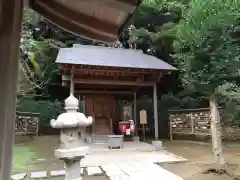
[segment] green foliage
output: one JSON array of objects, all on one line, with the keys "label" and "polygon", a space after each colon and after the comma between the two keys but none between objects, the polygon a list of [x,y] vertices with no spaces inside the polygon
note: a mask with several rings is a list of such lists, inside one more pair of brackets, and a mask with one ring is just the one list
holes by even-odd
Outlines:
[{"label": "green foliage", "polygon": [[135,34],[136,37],[134,41],[128,42],[137,44],[138,48],[140,48],[144,50],[148,53],[156,56],[168,62],[172,62],[172,58],[168,55],[172,52],[172,42],[175,36],[174,28],[178,23],[181,19],[183,13],[187,7],[189,0],[145,0],[140,7],[136,15],[134,23],[136,27]]},{"label": "green foliage", "polygon": [[[161,123],[168,122],[169,116],[169,110],[174,109],[183,109],[194,108],[198,108],[202,100],[201,98],[197,98],[192,94],[187,96],[182,94],[185,92],[181,92],[177,94],[174,94],[170,92],[169,93],[161,95],[161,97],[158,102],[158,115],[161,120],[160,125],[159,123],[159,128],[166,128],[166,126],[165,125],[161,125]],[[154,119],[153,104],[152,97],[145,96],[141,96],[138,100],[137,102],[138,112],[142,109],[143,109],[147,110],[148,120],[148,126],[149,128],[153,128],[154,123]],[[166,129],[162,129],[159,131],[163,132],[164,131],[169,131]]]},{"label": "green foliage", "polygon": [[192,0],[189,4],[187,11],[183,14],[183,18],[175,28],[176,36],[176,40],[174,43],[175,51],[174,58],[176,59],[181,71],[181,80],[186,87],[200,91],[208,94],[213,93],[218,86],[224,84],[229,76],[234,76],[237,69],[232,69],[239,61],[239,50],[238,45],[232,35],[234,32],[234,27],[238,25],[240,2],[238,1],[226,0],[216,0],[204,1]]},{"label": "green foliage", "polygon": [[159,9],[159,8],[163,8],[174,12],[181,12],[184,8],[185,10],[185,5],[188,4],[189,0],[177,0],[179,1],[175,0],[145,0],[143,3],[143,5],[147,5],[146,6]]},{"label": "green foliage", "polygon": [[[145,0],[137,11],[134,22],[135,29],[130,36],[128,32],[124,32],[120,39],[124,47],[128,48],[130,44],[136,44],[138,49],[141,49],[171,63],[174,58],[174,65],[180,69],[180,74],[179,79],[184,87],[183,91],[176,95],[170,93],[163,96],[160,102],[161,112],[165,108],[193,108],[201,105],[202,99],[202,95],[206,97],[211,93],[215,91],[220,98],[220,105],[229,110],[228,118],[239,118],[240,109],[239,104],[238,83],[232,83],[239,75],[239,38],[239,21],[240,1],[236,0],[210,0],[206,1],[194,0]],[[22,42],[21,46],[22,50],[28,54],[29,61],[37,75],[39,87],[43,89],[50,84],[53,76],[60,72],[54,62],[59,48],[62,47],[68,47],[75,43],[109,46],[106,44],[75,36],[63,31],[37,15],[33,11],[26,9],[23,25]],[[55,116],[54,105],[50,102],[37,102],[45,107],[27,105],[29,109],[36,107],[37,111],[45,108],[50,104],[50,110],[45,112],[50,115],[42,115],[46,122]],[[149,98],[145,98],[139,100],[140,104],[144,105],[149,104],[149,112],[152,112],[152,103]],[[35,29],[29,26],[29,24],[36,24]],[[35,39],[31,36],[35,33]],[[170,56],[171,52],[174,55]]]},{"label": "green foliage", "polygon": [[[232,122],[233,119],[239,120],[240,115],[239,100],[239,92],[238,83],[233,83],[233,81],[239,79],[239,30],[240,2],[236,0],[226,0],[228,1],[218,0],[203,1],[195,0],[182,0],[178,1],[172,0],[145,0],[141,8],[138,16],[135,22],[138,26],[135,32],[138,40],[134,43],[148,43],[148,48],[152,51],[160,51],[161,53],[172,53],[172,56],[175,61],[174,65],[180,69],[180,75],[179,77],[185,89],[176,96],[166,95],[162,97],[163,104],[169,104],[168,108],[186,108],[186,102],[188,98],[200,96],[207,97],[215,91],[219,98],[220,105],[225,108],[225,122]],[[201,105],[202,98],[195,102]],[[195,103],[188,106],[192,108],[196,105]],[[192,97],[188,92],[195,93]],[[143,26],[144,23],[149,26]]]},{"label": "green foliage", "polygon": [[47,87],[51,83],[53,78],[59,71],[58,67],[55,61],[59,47],[67,47],[63,43],[49,39],[34,39],[34,33],[39,32],[39,28],[35,28],[35,24],[43,18],[37,14],[29,8],[24,8],[24,15],[22,25],[21,51],[21,68],[20,70],[21,74],[19,83],[24,85],[20,85],[20,89],[21,95],[29,93],[33,93],[37,91],[44,91]]},{"label": "green foliage", "polygon": [[223,116],[223,124],[234,126],[240,126],[239,119],[240,121],[240,88],[234,83],[226,83],[223,85],[218,87],[216,91],[219,98],[219,102],[221,106],[223,106],[225,114],[224,112]]},{"label": "green foliage", "polygon": [[239,55],[240,51],[239,46],[238,30],[240,13],[240,2],[235,0],[211,0],[207,1],[191,0],[188,5],[188,7],[183,13],[182,19],[176,26],[172,27],[171,32],[176,37],[173,43],[174,51],[173,57],[180,70],[180,78],[184,87],[193,91],[197,91],[209,99],[210,95],[217,94],[220,105],[224,108],[224,114],[222,118],[226,124],[235,125],[239,124],[240,111],[239,90],[238,84],[233,81],[239,78],[238,70],[239,66]]},{"label": "green foliage", "polygon": [[24,14],[22,25],[21,43],[21,46],[20,46],[23,52],[34,52],[37,47],[37,41],[34,40],[32,36],[32,31],[30,27],[29,26],[30,24],[35,22],[36,21],[38,17],[36,13],[34,13],[34,11],[30,9],[26,8],[25,10],[24,8]]},{"label": "green foliage", "polygon": [[53,102],[44,100],[35,101],[34,99],[26,98],[20,100],[17,105],[17,110],[19,111],[26,112],[39,113],[40,115],[40,119],[41,125],[45,126],[49,126],[50,125],[49,123],[51,119],[57,118],[58,115],[64,111],[62,103],[58,101],[57,100]]}]

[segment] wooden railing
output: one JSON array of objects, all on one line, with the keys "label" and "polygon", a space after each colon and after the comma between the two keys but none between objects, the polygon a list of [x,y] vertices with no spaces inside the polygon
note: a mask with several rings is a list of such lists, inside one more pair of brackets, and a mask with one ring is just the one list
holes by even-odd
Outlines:
[{"label": "wooden railing", "polygon": [[38,113],[20,112],[16,112],[15,127],[15,133],[21,135],[36,135],[37,137],[39,130],[39,115]]}]

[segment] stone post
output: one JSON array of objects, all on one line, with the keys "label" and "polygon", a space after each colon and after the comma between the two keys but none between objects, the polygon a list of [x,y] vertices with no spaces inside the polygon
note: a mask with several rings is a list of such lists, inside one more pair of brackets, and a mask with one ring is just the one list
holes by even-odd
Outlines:
[{"label": "stone post", "polygon": [[74,94],[70,94],[70,95],[65,101],[65,107],[66,113],[63,113],[58,116],[57,120],[51,120],[51,126],[54,128],[59,128],[61,129],[60,134],[60,141],[61,143],[60,148],[55,150],[55,156],[64,161],[65,168],[66,172],[66,175],[65,180],[82,180],[80,169],[80,162],[85,156],[88,152],[88,147],[84,145],[84,142],[82,142],[80,137],[79,136],[79,130],[83,128],[92,124],[92,117],[90,117],[86,118],[86,117],[83,113],[77,112],[79,105],[79,101],[72,95]]}]

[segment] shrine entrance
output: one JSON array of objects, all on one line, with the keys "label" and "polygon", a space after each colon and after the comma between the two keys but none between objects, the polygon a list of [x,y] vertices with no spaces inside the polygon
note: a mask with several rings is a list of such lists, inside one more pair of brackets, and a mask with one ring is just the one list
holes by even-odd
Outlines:
[{"label": "shrine entrance", "polygon": [[85,112],[87,116],[91,116],[94,117],[94,121],[92,125],[93,126],[88,127],[87,131],[85,132],[90,133],[96,135],[101,135],[112,134],[113,132],[113,122],[115,119],[115,104],[116,104],[113,96],[99,95],[88,95],[86,96],[85,97],[85,108],[86,106]]}]

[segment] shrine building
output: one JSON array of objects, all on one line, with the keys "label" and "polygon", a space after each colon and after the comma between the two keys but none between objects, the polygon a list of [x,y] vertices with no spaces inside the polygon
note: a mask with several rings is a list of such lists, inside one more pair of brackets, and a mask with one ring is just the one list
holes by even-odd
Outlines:
[{"label": "shrine building", "polygon": [[[88,116],[92,116],[94,120],[93,124],[85,130],[88,135],[107,135],[114,134],[114,127],[117,122],[133,119],[136,123],[136,133],[137,135],[137,130],[140,126],[137,117],[137,109],[136,100],[137,94],[141,88],[148,87],[152,88],[153,94],[154,126],[155,139],[159,139],[158,124],[157,99],[157,84],[164,75],[168,74],[177,69],[162,60],[150,55],[145,54],[140,50],[126,49],[74,44],[72,48],[60,48],[56,61],[61,66],[62,80],[62,86],[72,87],[70,88],[72,92],[84,104],[83,112]],[[129,114],[123,113],[120,115],[116,113],[116,98],[118,95],[131,96],[133,100],[131,104],[128,104],[122,107]]]}]

